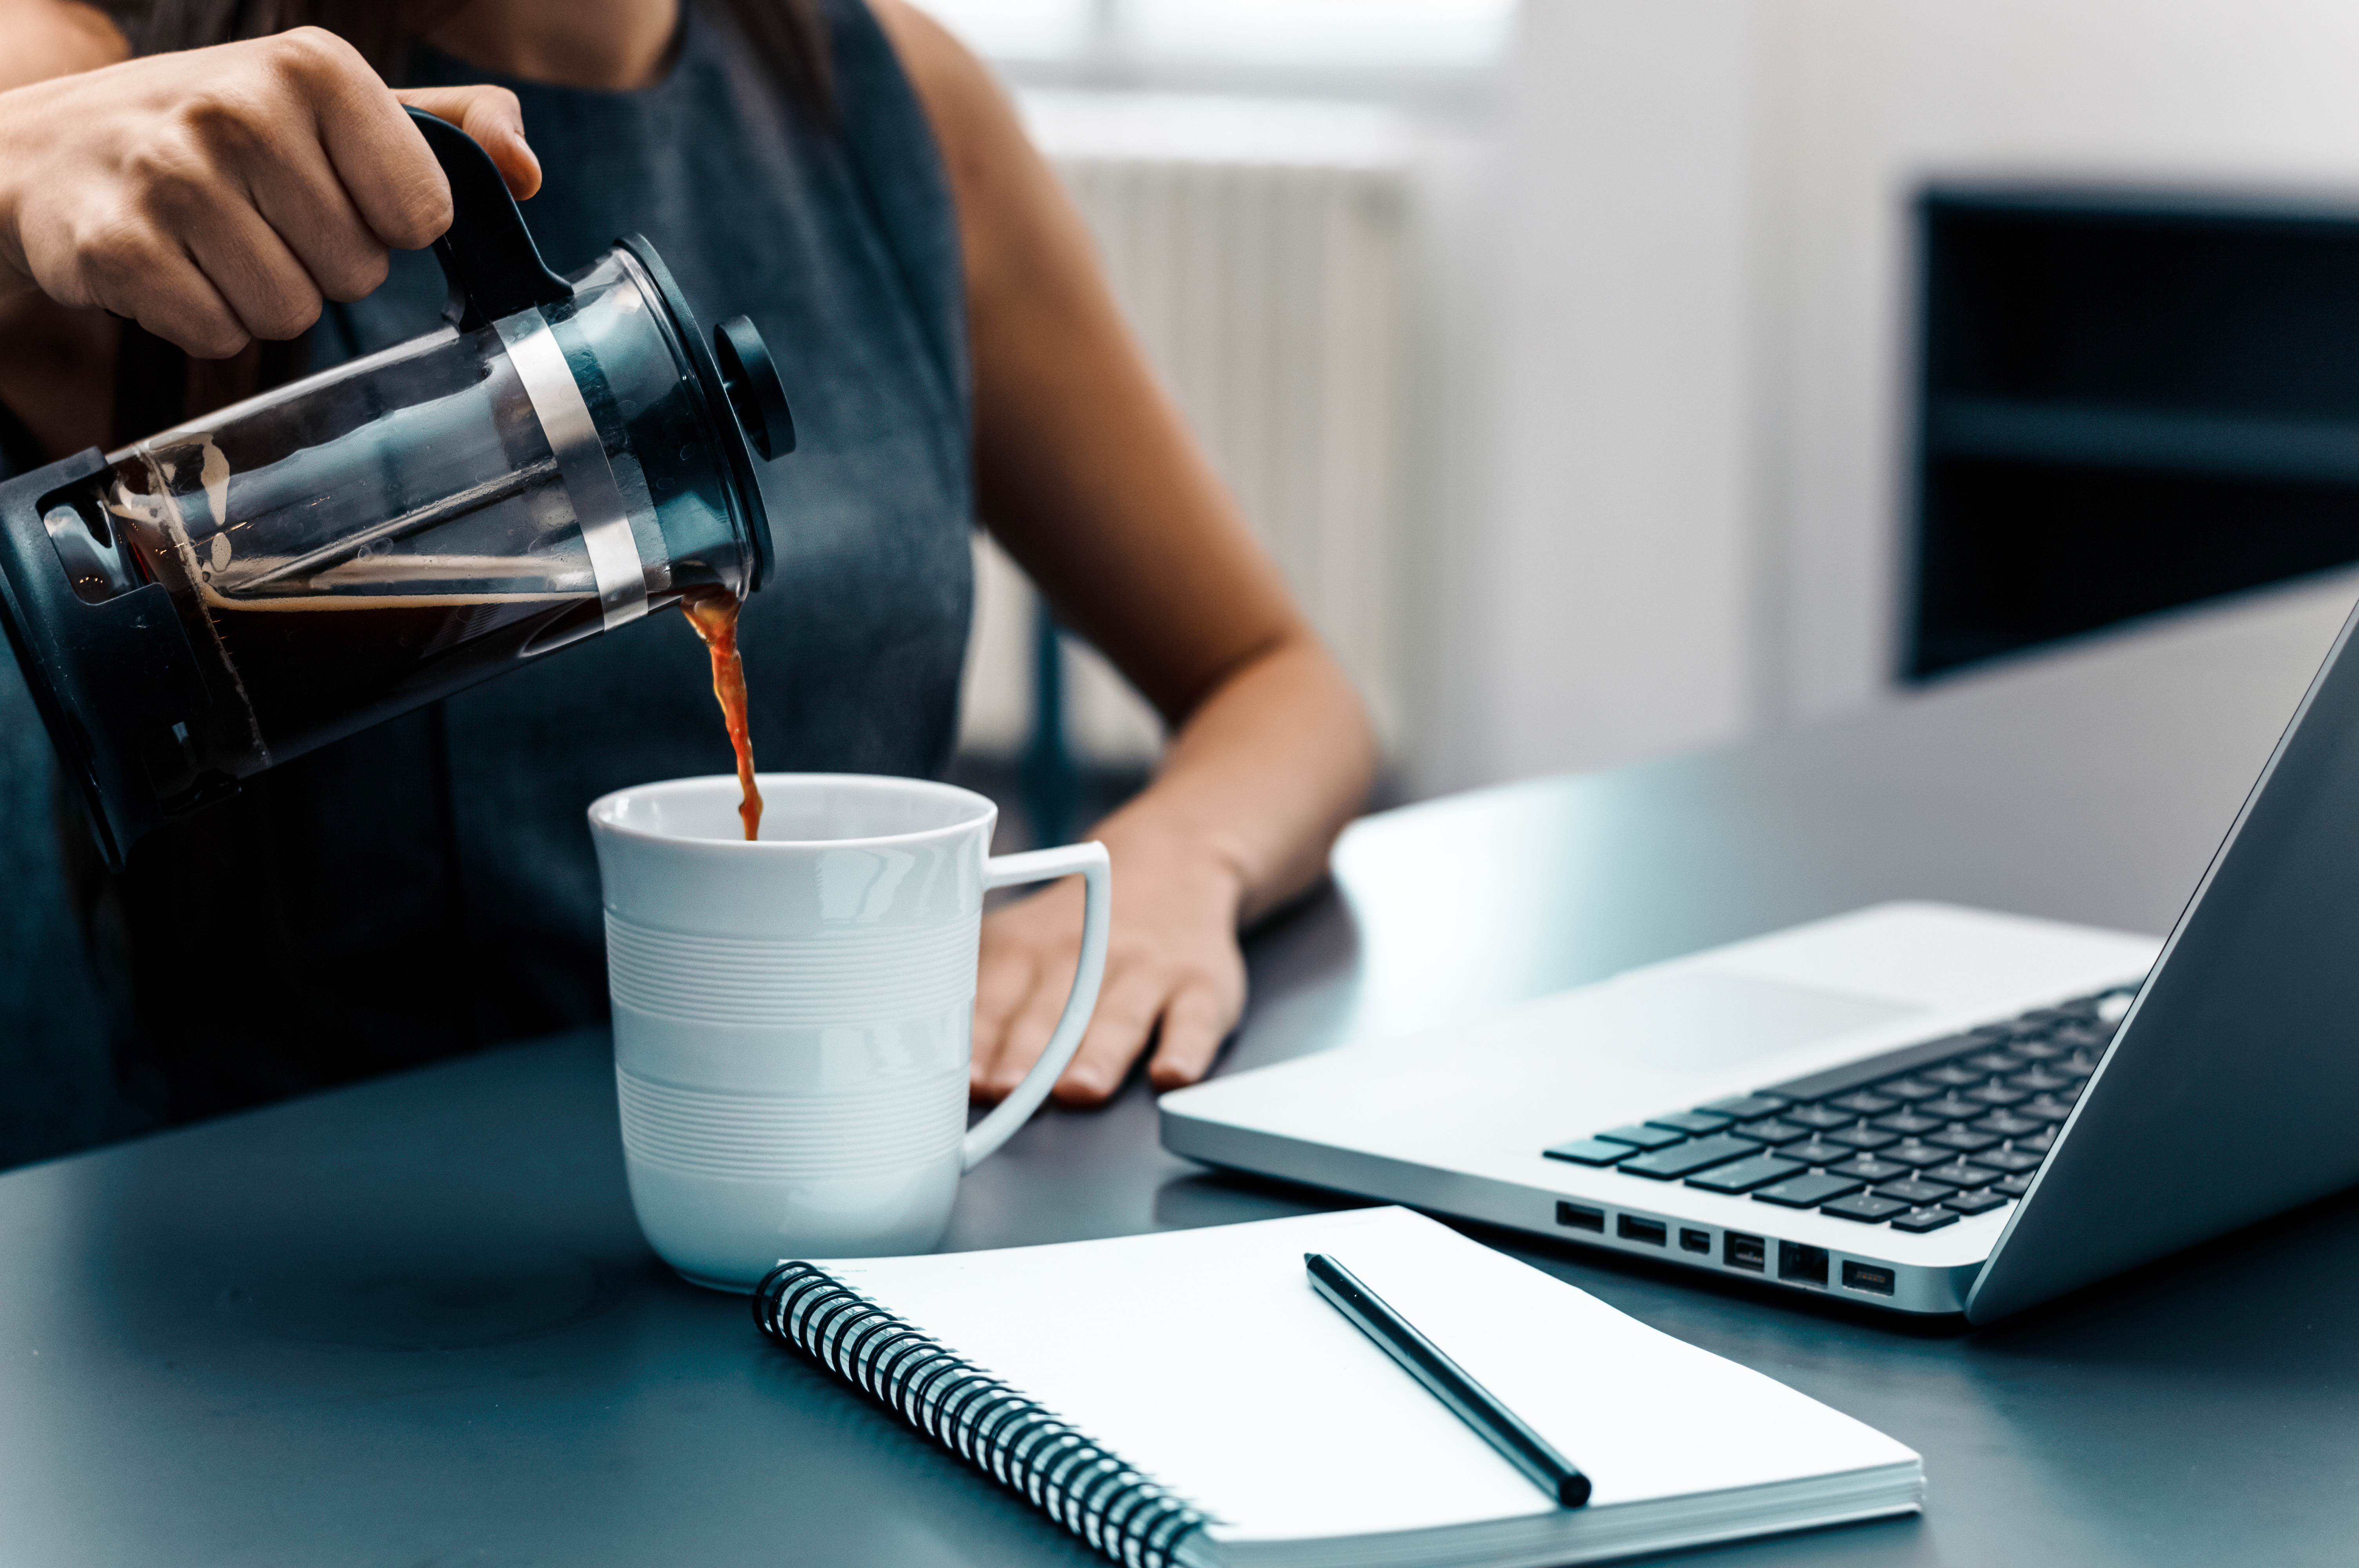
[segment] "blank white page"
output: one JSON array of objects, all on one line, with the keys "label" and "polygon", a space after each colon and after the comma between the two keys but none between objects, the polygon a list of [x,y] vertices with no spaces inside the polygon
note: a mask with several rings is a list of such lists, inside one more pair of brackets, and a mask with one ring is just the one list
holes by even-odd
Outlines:
[{"label": "blank white page", "polygon": [[831,1273],[1035,1400],[1216,1518],[1217,1539],[1275,1541],[1423,1530],[1553,1511],[1553,1502],[1310,1288],[1302,1258],[1310,1250],[1333,1255],[1586,1472],[1595,1486],[1591,1509],[1913,1462],[1906,1446],[1767,1378],[1655,1331],[1555,1279],[1405,1209],[1386,1207],[1120,1238],[984,1252],[821,1262]]}]

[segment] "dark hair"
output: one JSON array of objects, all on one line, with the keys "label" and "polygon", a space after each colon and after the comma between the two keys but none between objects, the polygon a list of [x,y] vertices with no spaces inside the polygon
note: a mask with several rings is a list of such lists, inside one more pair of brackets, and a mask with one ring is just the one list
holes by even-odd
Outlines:
[{"label": "dark hair", "polygon": [[[261,37],[303,26],[321,26],[349,41],[388,82],[400,86],[411,40],[463,7],[466,0],[108,0],[104,5],[137,55],[147,55]],[[831,123],[834,107],[826,25],[816,0],[691,0],[724,21],[739,35],[779,91],[816,124]]]}]

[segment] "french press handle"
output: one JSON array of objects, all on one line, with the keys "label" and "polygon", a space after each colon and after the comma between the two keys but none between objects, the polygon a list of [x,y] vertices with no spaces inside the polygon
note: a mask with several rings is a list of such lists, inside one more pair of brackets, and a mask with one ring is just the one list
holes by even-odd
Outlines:
[{"label": "french press handle", "polygon": [[461,331],[471,331],[521,310],[569,301],[573,287],[546,265],[490,154],[457,125],[411,106],[407,110],[444,172],[450,187],[453,215],[449,230],[432,246],[452,290],[447,311]]}]

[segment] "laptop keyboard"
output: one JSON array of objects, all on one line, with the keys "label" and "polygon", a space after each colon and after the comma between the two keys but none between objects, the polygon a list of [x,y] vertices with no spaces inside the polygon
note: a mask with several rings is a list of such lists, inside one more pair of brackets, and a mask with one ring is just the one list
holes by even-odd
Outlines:
[{"label": "laptop keyboard", "polygon": [[2136,988],[2123,987],[2026,1013],[2013,1020],[1908,1047],[1753,1093],[1608,1130],[1546,1150],[1547,1156],[1656,1182],[1680,1181],[1701,1189],[1912,1232],[1928,1231],[2003,1207],[2024,1195],[2130,1003]]}]

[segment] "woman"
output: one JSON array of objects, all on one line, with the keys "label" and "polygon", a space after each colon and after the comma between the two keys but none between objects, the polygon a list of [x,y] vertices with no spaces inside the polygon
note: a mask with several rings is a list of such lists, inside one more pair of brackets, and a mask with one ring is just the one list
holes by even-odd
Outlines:
[{"label": "woman", "polygon": [[[1362,709],[1149,375],[1094,267],[1086,232],[984,70],[935,23],[899,0],[743,0],[685,13],[677,0],[476,0],[413,8],[314,2],[232,6],[260,37],[170,54],[149,51],[240,31],[199,0],[161,0],[119,21],[51,0],[0,0],[0,38],[22,84],[0,94],[0,454],[47,458],[143,434],[260,384],[400,341],[431,326],[442,287],[422,247],[448,222],[447,191],[398,100],[461,123],[498,161],[551,264],[570,271],[629,229],[647,232],[706,314],[747,310],[781,353],[804,444],[788,464],[775,584],[748,603],[744,632],[763,766],[929,773],[947,762],[970,600],[966,533],[979,516],[1039,585],[1063,622],[1099,645],[1167,718],[1174,737],[1155,784],[1094,830],[1112,851],[1120,894],[1097,1019],[1058,1089],[1069,1104],[1102,1102],[1144,1053],[1158,1087],[1200,1077],[1244,1003],[1237,928],[1309,886],[1370,777],[1374,746]],[[589,1022],[603,1001],[595,880],[580,809],[606,787],[726,765],[686,628],[604,638],[268,773],[243,796],[142,844],[126,875],[93,896],[97,931],[137,991],[129,1062],[175,1120],[487,1041]],[[974,1093],[1006,1094],[1047,1041],[1078,952],[1078,888],[1061,885],[986,921],[975,1022]],[[272,29],[315,14],[345,32]]]}]

